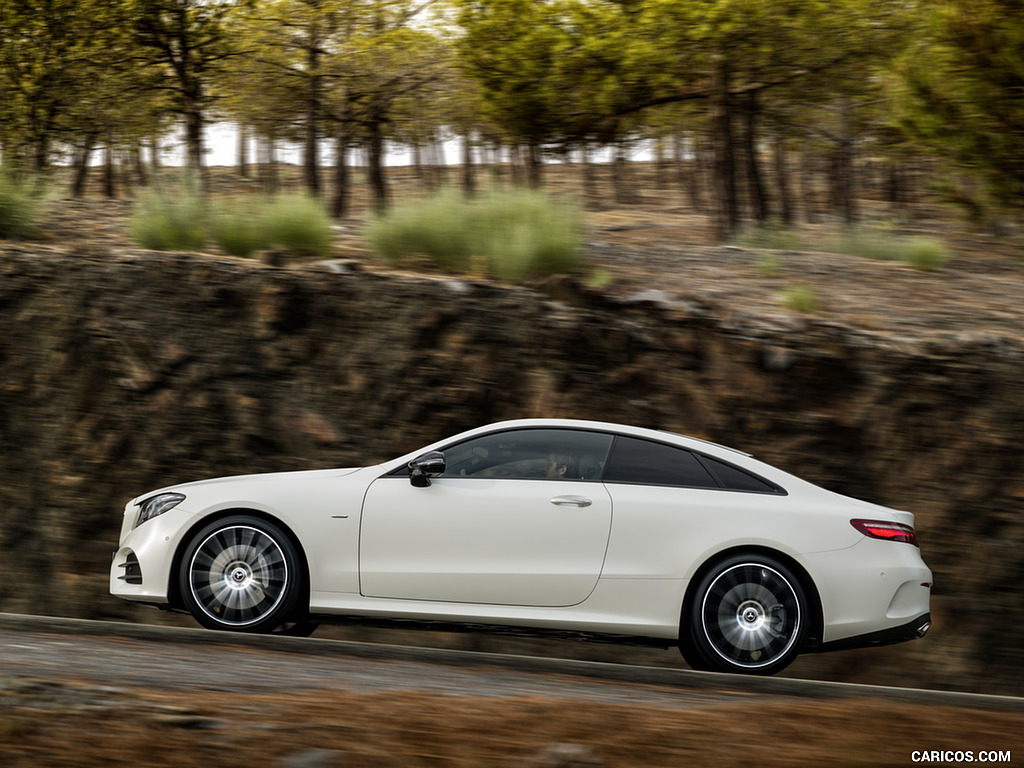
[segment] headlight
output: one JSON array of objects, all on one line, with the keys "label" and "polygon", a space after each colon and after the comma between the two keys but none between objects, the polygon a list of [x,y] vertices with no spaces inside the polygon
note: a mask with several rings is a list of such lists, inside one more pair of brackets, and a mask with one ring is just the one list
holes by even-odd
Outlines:
[{"label": "headlight", "polygon": [[160,515],[172,509],[185,499],[184,495],[179,493],[170,492],[159,494],[148,498],[138,504],[139,512],[135,525],[136,528],[143,523]]}]

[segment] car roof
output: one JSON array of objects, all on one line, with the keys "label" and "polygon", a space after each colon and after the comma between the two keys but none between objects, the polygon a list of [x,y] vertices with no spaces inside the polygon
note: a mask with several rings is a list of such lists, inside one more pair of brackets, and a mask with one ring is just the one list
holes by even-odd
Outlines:
[{"label": "car roof", "polygon": [[751,458],[752,454],[702,438],[668,431],[602,421],[556,418],[529,418],[495,422],[470,431],[474,433],[484,433],[491,430],[523,428],[540,428],[544,427],[555,428],[598,430],[654,439],[674,438],[673,442],[692,442],[728,451]]}]

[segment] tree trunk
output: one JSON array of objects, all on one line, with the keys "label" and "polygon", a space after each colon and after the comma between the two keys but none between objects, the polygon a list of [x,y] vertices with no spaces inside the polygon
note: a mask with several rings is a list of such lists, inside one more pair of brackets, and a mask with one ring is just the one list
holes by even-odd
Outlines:
[{"label": "tree trunk", "polygon": [[430,184],[429,180],[425,178],[423,163],[423,150],[422,141],[418,138],[414,138],[412,145],[412,156],[414,176],[421,184],[425,184],[429,188]]},{"label": "tree trunk", "polygon": [[543,171],[539,147],[535,144],[531,143],[526,148],[527,152],[526,159],[527,185],[532,189],[540,189],[542,185],[543,175]]},{"label": "tree trunk", "polygon": [[773,149],[775,173],[778,187],[779,205],[779,215],[781,223],[786,226],[791,226],[795,223],[794,202],[790,186],[789,173],[786,159],[785,144],[783,137],[777,136],[775,140]]},{"label": "tree trunk", "polygon": [[596,203],[597,199],[596,176],[595,166],[591,161],[589,144],[585,140],[581,145],[580,150],[580,154],[582,170],[583,198],[587,203]]},{"label": "tree trunk", "polygon": [[129,151],[129,157],[131,169],[139,186],[148,186],[149,180],[143,159],[141,145],[136,142]]},{"label": "tree trunk", "polygon": [[659,135],[654,138],[655,170],[655,186],[659,189],[664,189],[670,185],[670,175],[668,171],[670,164],[667,156],[666,147],[666,140],[664,136]]},{"label": "tree trunk", "polygon": [[33,155],[33,171],[38,174],[42,174],[47,170],[49,155],[49,140],[45,135],[40,137],[34,142]]},{"label": "tree trunk", "polygon": [[802,199],[805,219],[808,223],[815,223],[818,219],[818,209],[816,195],[814,187],[814,157],[803,151],[800,155],[801,160],[800,167],[800,194]]},{"label": "tree trunk", "polygon": [[468,197],[473,196],[476,191],[476,184],[473,157],[473,150],[472,131],[467,129],[463,135],[462,150],[462,185],[464,194]]},{"label": "tree trunk", "polygon": [[434,182],[436,188],[443,188],[447,182],[448,178],[444,141],[442,136],[439,132],[435,131],[431,135],[431,165],[435,181]]},{"label": "tree trunk", "polygon": [[389,204],[389,199],[386,178],[383,165],[384,137],[383,132],[383,122],[379,119],[372,119],[368,126],[368,176],[373,198],[373,207],[376,213],[381,214],[385,212]]},{"label": "tree trunk", "polygon": [[635,194],[632,186],[632,182],[628,159],[627,144],[623,141],[616,141],[614,145],[614,156],[612,166],[612,173],[614,192],[614,199],[618,205],[628,205],[636,202]]},{"label": "tree trunk", "polygon": [[248,155],[248,130],[244,123],[239,123],[237,134],[237,172],[240,177],[245,178],[249,178]]},{"label": "tree trunk", "polygon": [[105,197],[112,198],[116,197],[116,186],[113,150],[109,144],[104,149],[103,189]]},{"label": "tree trunk", "polygon": [[848,97],[843,97],[840,104],[841,124],[841,134],[840,143],[836,156],[836,189],[839,204],[845,223],[849,225],[855,224],[859,218],[859,213],[856,198],[856,192],[857,186],[855,174],[855,141],[851,127],[852,109]]},{"label": "tree trunk", "polygon": [[733,135],[732,127],[733,107],[730,91],[731,83],[731,73],[727,61],[724,57],[717,68],[712,107],[715,141],[714,183],[715,187],[715,205],[713,227],[713,233],[716,241],[726,242],[739,228],[739,217]]},{"label": "tree trunk", "polygon": [[347,217],[349,213],[350,189],[350,175],[347,157],[348,151],[348,137],[346,128],[340,127],[336,139],[336,160],[334,178],[334,194],[331,205],[331,215],[338,219]]},{"label": "tree trunk", "polygon": [[151,165],[155,173],[161,166],[159,139],[158,137],[151,137],[147,142],[149,150]]},{"label": "tree trunk", "polygon": [[690,157],[686,158],[687,150],[686,135],[682,132],[676,132],[673,137],[673,147],[674,163],[679,186],[686,191],[692,208],[698,213],[703,213],[706,209],[702,190],[699,158],[700,156],[700,146],[695,138],[691,143],[690,150]]},{"label": "tree trunk", "polygon": [[741,137],[745,169],[747,194],[752,216],[757,222],[766,222],[770,215],[757,148],[757,120],[760,110],[756,94],[752,92],[744,97],[742,104],[744,130]]},{"label": "tree trunk", "polygon": [[202,114],[195,99],[188,99],[185,117],[185,133],[187,157],[187,167],[192,177],[193,182],[197,184],[201,189],[205,190],[207,186],[206,170],[203,161],[203,123]]},{"label": "tree trunk", "polygon": [[258,140],[259,152],[259,173],[262,187],[265,193],[272,194],[277,192],[279,184],[277,171],[276,142],[274,136],[267,136]]},{"label": "tree trunk", "polygon": [[309,194],[318,198],[321,193],[318,144],[319,127],[318,122],[320,107],[320,77],[318,73],[319,63],[319,36],[317,26],[314,22],[310,30],[309,46],[307,50],[307,68],[308,80],[306,92],[305,111],[304,183]]},{"label": "tree trunk", "polygon": [[489,177],[492,183],[496,185],[503,185],[505,182],[505,170],[504,149],[499,142],[495,142],[489,145],[488,153],[489,157]]},{"label": "tree trunk", "polygon": [[72,197],[79,198],[84,196],[89,172],[89,164],[95,144],[96,139],[95,135],[90,134],[86,136],[84,145],[76,153],[74,161],[74,173],[71,190]]}]

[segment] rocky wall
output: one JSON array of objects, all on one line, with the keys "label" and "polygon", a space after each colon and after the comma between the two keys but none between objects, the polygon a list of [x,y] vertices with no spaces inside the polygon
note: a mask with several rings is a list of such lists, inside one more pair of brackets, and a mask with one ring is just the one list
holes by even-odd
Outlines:
[{"label": "rocky wall", "polygon": [[893,648],[820,657],[820,670],[844,679],[1018,693],[1024,659],[1024,549],[1022,436],[1024,425],[1024,350],[1015,340],[937,334],[929,340],[894,338],[789,314],[756,316],[691,297],[680,300],[657,291],[618,298],[562,280],[529,289],[458,280],[354,271],[339,262],[284,268],[224,258],[127,252],[112,260],[13,246],[0,251],[0,611],[145,620],[152,614],[106,595],[106,575],[126,499],[148,489],[212,475],[349,465],[383,460],[459,430],[499,419],[532,416],[593,418],[686,432],[751,451],[761,458],[840,492],[916,512],[924,556],[935,572],[934,631],[927,639]]}]

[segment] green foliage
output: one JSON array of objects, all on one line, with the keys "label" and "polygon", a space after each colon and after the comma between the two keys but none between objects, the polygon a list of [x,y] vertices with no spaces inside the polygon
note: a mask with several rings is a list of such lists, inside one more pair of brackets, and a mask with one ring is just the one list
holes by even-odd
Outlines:
[{"label": "green foliage", "polygon": [[837,239],[828,245],[828,249],[838,253],[872,259],[901,261],[918,269],[928,271],[940,268],[950,260],[951,255],[947,247],[938,239],[919,236],[910,237],[901,236],[881,228],[846,228]]},{"label": "green foliage", "polygon": [[776,223],[769,223],[758,226],[752,226],[742,229],[734,239],[735,244],[743,247],[759,249],[784,250],[795,250],[800,248],[801,236],[796,230]]},{"label": "green foliage", "polygon": [[[733,240],[736,244],[748,248],[774,250],[818,250],[877,260],[900,261],[923,271],[935,270],[945,266],[952,256],[949,250],[941,241],[935,238],[916,236],[911,237],[900,235],[885,227],[847,227],[835,236],[816,240],[813,236],[801,234],[798,230],[770,225],[745,229]],[[769,278],[778,276],[782,263],[776,255],[764,255],[758,261],[758,270],[763,277]]]},{"label": "green foliage", "polygon": [[577,205],[536,191],[517,190],[509,192],[492,193],[468,201],[449,191],[417,203],[399,207],[390,213],[371,222],[366,231],[367,238],[380,257],[392,265],[402,265],[415,256],[425,256],[432,264],[447,271],[466,272],[475,269],[501,280],[512,281],[570,271],[578,265],[582,235],[582,213]]},{"label": "green foliage", "polygon": [[605,288],[611,285],[615,279],[614,275],[610,271],[603,269],[595,269],[586,276],[585,283],[589,288],[600,289]]},{"label": "green foliage", "polygon": [[757,265],[758,271],[762,277],[769,279],[773,279],[777,277],[781,271],[782,265],[781,259],[775,254],[762,255],[758,260]]},{"label": "green foliage", "polygon": [[848,255],[877,260],[897,260],[899,256],[899,242],[897,236],[875,228],[855,227],[844,228],[835,240],[825,242],[827,250]]},{"label": "green foliage", "polygon": [[818,305],[818,299],[812,287],[806,284],[800,284],[792,287],[785,290],[782,295],[782,301],[785,306],[790,309],[802,313],[809,313],[814,311]]},{"label": "green foliage", "polygon": [[918,45],[907,49],[897,69],[902,87],[895,100],[902,129],[957,168],[985,181],[991,200],[999,207],[1024,207],[1024,66],[1024,16],[1019,0],[941,0],[925,18],[929,23]]},{"label": "green foliage", "polygon": [[474,235],[474,251],[484,257],[491,274],[503,280],[516,281],[527,277],[565,273],[572,270],[578,261],[583,228],[581,210],[574,204],[537,191],[519,190],[488,195],[470,204],[470,230]]},{"label": "green foliage", "polygon": [[326,256],[331,252],[333,235],[331,221],[320,201],[302,194],[286,194],[273,197],[259,197],[230,200],[208,208],[206,200],[191,186],[187,185],[179,189],[152,191],[142,196],[137,202],[130,224],[131,237],[142,246],[154,250],[199,250],[211,238],[225,253],[246,258],[259,250],[274,248],[299,256]]},{"label": "green foliage", "polygon": [[238,257],[251,257],[257,252],[268,247],[269,240],[265,221],[261,211],[264,205],[263,199],[246,198],[226,201],[215,207],[210,223],[210,235],[219,248],[227,254]]},{"label": "green foliage", "polygon": [[943,267],[950,260],[951,255],[943,243],[933,238],[921,237],[910,238],[906,245],[901,259],[918,270],[931,271]]},{"label": "green foliage", "polygon": [[332,248],[333,232],[330,218],[320,200],[304,194],[283,194],[269,199],[260,215],[269,245],[293,254],[309,256],[328,256]]},{"label": "green foliage", "polygon": [[32,237],[37,231],[43,212],[44,198],[35,191],[31,183],[16,179],[5,171],[0,170],[0,239],[24,239]]},{"label": "green foliage", "polygon": [[204,198],[192,186],[186,185],[180,190],[154,189],[143,194],[137,199],[129,224],[129,231],[132,239],[143,247],[151,250],[170,251],[189,251],[200,250],[207,240],[208,220]]},{"label": "green foliage", "polygon": [[389,264],[399,266],[415,255],[425,256],[434,264],[445,271],[468,272],[472,253],[472,239],[466,215],[466,203],[456,192],[450,190],[419,202],[399,206],[385,216],[374,219],[367,226],[366,237],[378,255]]}]

